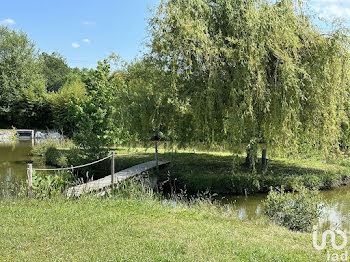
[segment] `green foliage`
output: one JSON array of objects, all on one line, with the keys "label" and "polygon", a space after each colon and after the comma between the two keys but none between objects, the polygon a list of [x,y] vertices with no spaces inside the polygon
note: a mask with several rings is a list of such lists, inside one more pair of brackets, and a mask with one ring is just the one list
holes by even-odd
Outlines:
[{"label": "green foliage", "polygon": [[114,99],[117,95],[117,86],[115,85],[111,76],[110,66],[107,60],[99,63],[96,70],[91,69],[88,74],[85,84],[86,92],[87,96],[85,100],[81,101],[74,99],[72,102],[72,106],[73,118],[77,128],[73,138],[78,145],[85,149],[87,154],[92,158],[98,158],[101,156],[106,154],[106,146],[119,142],[120,136],[118,136],[119,130],[115,117],[116,110],[113,106]]},{"label": "green foliage", "polygon": [[238,194],[246,194],[244,193],[250,194],[254,193],[259,192],[261,188],[260,184],[259,177],[252,175],[248,174],[244,174],[240,173],[242,174],[233,174],[231,180],[232,187],[232,191]]},{"label": "green foliage", "polygon": [[154,193],[152,188],[148,187],[143,181],[138,181],[134,179],[129,179],[115,185],[115,187],[111,190],[110,195],[112,197],[120,198],[125,199],[132,199],[147,200],[154,199],[156,198],[156,194]]},{"label": "green foliage", "polygon": [[71,164],[70,157],[70,150],[73,150],[74,146],[74,145],[71,141],[67,140],[63,141],[60,144],[57,140],[51,139],[47,139],[34,146],[31,152],[33,155],[37,155],[42,156],[46,164],[49,165],[57,167],[66,167],[70,165]]},{"label": "green foliage", "polygon": [[83,103],[87,100],[85,87],[84,83],[79,80],[75,80],[66,83],[57,93],[52,93],[49,97],[52,109],[54,126],[60,130],[66,135],[72,137],[75,132],[77,128],[77,123],[76,121],[77,117],[76,107]]},{"label": "green foliage", "polygon": [[51,139],[46,139],[41,142],[35,145],[32,150],[31,153],[34,155],[43,156],[45,155],[48,148],[58,148],[59,146],[59,144],[57,140]]},{"label": "green foliage", "polygon": [[333,174],[335,173],[330,172],[326,172],[322,177],[322,188],[327,189],[331,189],[340,185],[342,181],[342,175],[339,173]]},{"label": "green foliage", "polygon": [[66,155],[60,150],[55,147],[48,147],[44,156],[45,160],[45,163],[48,165],[59,167],[67,167],[68,163],[68,161]]},{"label": "green foliage", "polygon": [[[72,70],[67,66],[63,58],[59,54],[55,53],[51,55],[44,53],[39,56],[34,44],[22,31],[11,30],[1,25],[0,33],[0,124],[7,128],[14,126],[21,128],[36,128],[41,129],[57,127],[62,129],[62,125],[67,124],[63,119],[68,119],[67,133],[72,134],[72,125],[69,121],[70,117],[68,108],[65,102],[67,102],[67,97],[60,99],[55,104],[55,99],[68,94],[48,94],[47,91],[57,91],[66,83],[72,86],[77,85],[73,82],[79,82],[81,77],[81,71],[76,69]],[[62,116],[62,110],[67,110],[67,116]],[[74,87],[70,87],[66,89],[77,89]],[[58,107],[61,110],[57,116]],[[76,94],[74,90],[70,93]],[[81,98],[78,94],[76,98]],[[59,116],[60,120],[56,120]]]},{"label": "green foliage", "polygon": [[32,188],[34,197],[42,199],[50,198],[60,196],[64,191],[67,187],[71,185],[73,177],[72,173],[68,171],[60,172],[57,174],[52,175],[46,174],[39,174],[34,171],[33,174],[33,186]]},{"label": "green foliage", "polygon": [[[42,115],[42,110],[46,110],[42,99],[45,92],[45,80],[40,73],[40,65],[34,45],[28,38],[26,34],[21,31],[15,31],[3,26],[0,26],[0,111],[0,119],[8,123],[14,123],[21,127],[25,127],[29,125],[35,125],[35,121],[43,119],[50,119],[50,116]],[[27,123],[22,123],[22,119],[28,117]]]},{"label": "green foliage", "polygon": [[26,89],[22,90],[22,95],[11,109],[15,115],[13,118],[13,124],[17,127],[24,128],[28,128],[49,129],[53,127],[53,114],[51,104],[49,98],[44,89],[39,90],[31,87]]},{"label": "green foliage", "polygon": [[[124,124],[129,134],[130,138],[140,141],[152,141],[156,135],[162,139],[170,140],[175,138],[172,132],[175,126],[179,126],[182,120],[178,115],[173,104],[169,102],[171,91],[169,84],[169,74],[161,68],[150,57],[145,57],[143,60],[133,63],[127,65],[126,70],[122,74],[126,87],[120,93],[121,95],[119,101],[116,101],[116,107],[122,107]],[[177,125],[174,121],[178,121]]]},{"label": "green foliage", "polygon": [[[177,112],[184,112],[184,121],[177,123],[173,136],[182,141],[225,142],[244,145],[263,142],[272,147],[276,147],[290,151],[297,150],[297,144],[305,142],[317,149],[322,149],[325,154],[333,152],[340,140],[346,139],[346,124],[349,120],[343,109],[348,94],[349,68],[348,36],[341,28],[337,28],[326,36],[311,22],[311,18],[304,14],[309,12],[297,1],[288,0],[274,2],[262,0],[234,1],[219,0],[214,2],[203,0],[181,0],[179,1],[162,1],[158,11],[150,23],[152,56],[164,70],[170,74],[169,83],[173,92],[169,99],[176,106]],[[339,126],[343,125],[343,134]]]},{"label": "green foliage", "polygon": [[285,192],[283,188],[279,191],[271,189],[270,193],[264,203],[264,214],[273,222],[281,226],[287,227],[289,229],[295,231],[311,232],[313,223],[320,217],[322,208],[321,199],[318,191],[314,190],[310,190],[304,187],[300,187],[297,191],[289,192]]},{"label": "green foliage", "polygon": [[41,61],[42,63],[42,67],[43,75],[45,76],[46,80],[46,89],[50,92],[55,91],[57,92],[66,82],[71,71],[67,64],[65,60],[60,54],[56,53],[55,52],[50,55],[44,52],[40,56]]}]

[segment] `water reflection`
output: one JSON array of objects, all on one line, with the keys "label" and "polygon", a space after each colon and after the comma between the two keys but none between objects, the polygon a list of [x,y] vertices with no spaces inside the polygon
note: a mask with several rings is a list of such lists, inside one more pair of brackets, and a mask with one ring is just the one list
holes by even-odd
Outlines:
[{"label": "water reflection", "polygon": [[220,202],[224,204],[233,204],[235,207],[237,211],[237,216],[242,220],[248,220],[255,219],[262,215],[262,201],[266,198],[266,194],[255,194],[257,195],[245,196],[227,196],[220,198]]},{"label": "water reflection", "polygon": [[30,153],[32,146],[32,140],[23,140],[25,141],[20,141],[16,143],[0,143],[0,182],[15,182],[24,181],[26,178],[26,164],[32,160]]},{"label": "water reflection", "polygon": [[320,225],[324,228],[328,228],[348,230],[350,229],[350,185],[338,188],[334,190],[327,191],[321,192],[327,203],[327,204],[324,210],[324,216],[320,220]]},{"label": "water reflection", "polygon": [[[350,185],[342,187],[333,190],[325,191],[321,191],[321,194],[325,200],[325,206],[323,210],[323,215],[319,222],[319,226],[323,229],[339,229],[346,230],[350,231]],[[256,194],[258,195],[246,196],[226,196],[220,199],[220,202],[227,204],[234,204],[236,212],[238,218],[242,220],[253,220],[259,217],[263,214],[263,207],[262,203],[266,198],[266,194]]]}]

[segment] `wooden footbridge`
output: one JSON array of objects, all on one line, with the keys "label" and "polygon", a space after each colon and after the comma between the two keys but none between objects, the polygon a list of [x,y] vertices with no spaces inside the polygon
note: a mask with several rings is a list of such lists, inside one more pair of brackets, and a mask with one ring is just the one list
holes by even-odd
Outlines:
[{"label": "wooden footbridge", "polygon": [[161,167],[171,162],[167,161],[158,161],[158,151],[156,147],[155,160],[133,166],[124,170],[115,173],[115,169],[114,165],[115,161],[115,156],[114,152],[109,156],[90,163],[74,167],[61,168],[53,169],[43,169],[33,168],[31,164],[27,164],[28,187],[29,195],[31,195],[32,187],[32,175],[33,171],[57,171],[72,170],[70,171],[88,166],[90,166],[108,159],[111,158],[111,174],[103,178],[97,180],[93,180],[86,183],[75,186],[68,189],[67,194],[68,197],[78,197],[85,193],[102,190],[107,187],[110,187],[127,179],[138,176],[142,175],[146,172],[152,169]]},{"label": "wooden footbridge", "polygon": [[[133,166],[127,169],[118,172],[112,175],[110,175],[100,179],[91,181],[84,184],[79,185],[69,188],[67,192],[67,197],[78,197],[84,193],[89,193],[89,192],[101,190],[107,187],[111,187],[113,185],[130,178],[140,175],[144,174],[145,172],[157,167],[156,161],[150,161],[148,162]],[[158,161],[158,167],[165,165],[169,163],[168,161]]]}]

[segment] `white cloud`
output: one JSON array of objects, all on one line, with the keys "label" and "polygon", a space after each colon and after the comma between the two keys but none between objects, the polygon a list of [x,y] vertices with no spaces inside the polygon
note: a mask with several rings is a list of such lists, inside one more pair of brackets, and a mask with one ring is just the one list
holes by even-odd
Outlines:
[{"label": "white cloud", "polygon": [[73,49],[74,48],[79,48],[80,46],[78,43],[74,42],[72,44]]},{"label": "white cloud", "polygon": [[338,18],[350,19],[350,1],[348,0],[315,0],[311,1],[311,3],[312,8],[320,15],[318,16],[329,19]]},{"label": "white cloud", "polygon": [[90,43],[90,40],[87,38],[86,38],[81,41],[88,44]]},{"label": "white cloud", "polygon": [[0,20],[0,25],[14,25],[15,23],[15,21],[13,19],[9,18],[2,20],[1,22]]},{"label": "white cloud", "polygon": [[92,21],[85,21],[84,20],[83,25],[90,26],[97,24],[96,23]]}]

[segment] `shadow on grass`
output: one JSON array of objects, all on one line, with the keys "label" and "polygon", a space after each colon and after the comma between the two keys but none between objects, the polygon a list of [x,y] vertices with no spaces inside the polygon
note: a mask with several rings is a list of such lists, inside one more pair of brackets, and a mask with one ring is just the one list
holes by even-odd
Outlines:
[{"label": "shadow on grass", "polygon": [[[157,174],[159,182],[170,181],[164,184],[164,190],[169,191],[173,191],[184,190],[190,194],[194,194],[206,191],[213,193],[238,194],[264,192],[268,192],[271,187],[278,187],[283,186],[288,190],[299,185],[303,185],[312,188],[328,189],[342,184],[350,175],[350,169],[334,163],[328,164],[310,160],[306,161],[290,160],[286,159],[282,160],[270,160],[267,169],[257,164],[257,171],[254,175],[244,164],[244,158],[242,157],[238,160],[238,164],[234,165],[232,156],[206,153],[167,153],[159,154],[159,160],[170,160],[172,162]],[[116,168],[118,171],[147,161],[154,160],[154,154],[150,153],[140,153],[142,154],[127,156],[116,156]]]}]

